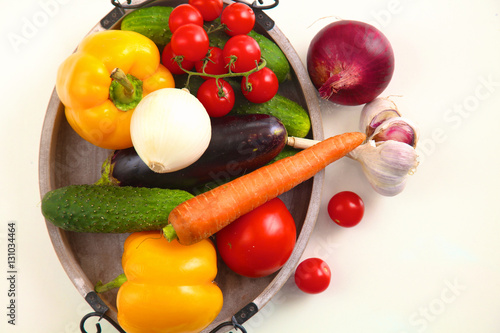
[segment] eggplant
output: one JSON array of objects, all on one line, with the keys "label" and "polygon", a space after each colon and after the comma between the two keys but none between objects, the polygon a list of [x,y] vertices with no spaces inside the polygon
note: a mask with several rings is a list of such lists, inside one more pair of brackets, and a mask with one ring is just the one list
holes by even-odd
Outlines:
[{"label": "eggplant", "polygon": [[204,153],[196,162],[185,168],[171,173],[155,173],[140,158],[133,147],[115,151],[110,158],[110,167],[105,169],[103,176],[108,178],[114,184],[121,186],[127,186],[157,188],[179,189],[197,193],[202,192],[203,185],[209,183],[211,187],[222,184],[265,165],[276,157],[286,145],[287,135],[286,129],[282,122],[276,117],[264,114],[252,114],[250,115],[230,115],[211,119],[212,135],[209,145]]}]

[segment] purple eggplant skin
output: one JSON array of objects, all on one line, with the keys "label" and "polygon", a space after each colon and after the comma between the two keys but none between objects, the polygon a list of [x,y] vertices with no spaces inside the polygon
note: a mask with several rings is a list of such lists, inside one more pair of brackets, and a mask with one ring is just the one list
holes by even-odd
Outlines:
[{"label": "purple eggplant skin", "polygon": [[266,164],[277,156],[285,146],[287,138],[287,133],[285,127],[277,117],[263,114],[252,114],[250,115],[229,115],[211,119],[212,135],[208,148],[196,162],[185,168],[171,173],[155,173],[142,161],[133,148],[124,149],[115,151],[111,158],[110,177],[113,183],[123,186],[178,189],[194,192],[202,185],[208,183],[222,184],[260,167]]}]

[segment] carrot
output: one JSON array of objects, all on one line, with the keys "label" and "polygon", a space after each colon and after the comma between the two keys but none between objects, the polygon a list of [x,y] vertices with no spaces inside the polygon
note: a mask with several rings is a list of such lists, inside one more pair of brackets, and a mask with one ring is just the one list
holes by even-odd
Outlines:
[{"label": "carrot", "polygon": [[343,157],[359,145],[365,140],[365,134],[354,132],[335,136],[322,141],[292,156],[277,161],[199,195],[182,203],[172,210],[168,218],[169,226],[166,228],[172,227],[181,244],[189,245],[209,237],[236,219],[312,177],[331,163]]}]

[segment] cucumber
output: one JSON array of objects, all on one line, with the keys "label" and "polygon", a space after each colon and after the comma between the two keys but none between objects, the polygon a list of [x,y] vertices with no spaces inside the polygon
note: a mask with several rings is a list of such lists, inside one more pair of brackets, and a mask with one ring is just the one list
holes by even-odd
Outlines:
[{"label": "cucumber", "polygon": [[269,164],[271,164],[277,161],[294,155],[302,150],[303,149],[299,149],[286,145],[282,150],[275,158],[268,163]]},{"label": "cucumber", "polygon": [[279,46],[269,39],[262,35],[252,30],[248,35],[252,37],[256,40],[259,45],[261,49],[261,57],[265,59],[267,64],[266,66],[272,70],[276,75],[280,83],[281,83],[291,78],[290,65],[285,55],[279,47]]},{"label": "cucumber", "polygon": [[266,114],[274,116],[281,120],[287,130],[289,136],[302,137],[307,136],[311,128],[311,122],[308,112],[299,104],[277,93],[272,99],[264,103],[252,103],[243,98],[237,99],[235,105],[230,114]]},{"label": "cucumber", "polygon": [[171,210],[181,203],[193,197],[190,193],[180,190],[155,189],[101,185],[71,185],[47,192],[43,197],[41,206],[43,215],[47,221],[64,230],[79,232],[104,233],[125,233],[152,230],[160,230],[167,225],[168,216]]},{"label": "cucumber", "polygon": [[160,6],[153,6],[151,7],[146,7],[138,9],[126,15],[121,22],[121,30],[133,31],[141,34],[151,39],[156,44],[159,46],[164,46],[168,44],[172,36],[168,23],[170,15],[174,7]]},{"label": "cucumber", "polygon": [[[286,57],[278,45],[266,37],[252,30],[248,35],[254,38],[260,46],[261,52],[261,57],[266,60],[266,67],[270,68],[276,75],[280,83],[281,83],[291,78],[290,65]],[[209,34],[210,46],[216,46],[222,49],[230,37],[222,29]]]}]

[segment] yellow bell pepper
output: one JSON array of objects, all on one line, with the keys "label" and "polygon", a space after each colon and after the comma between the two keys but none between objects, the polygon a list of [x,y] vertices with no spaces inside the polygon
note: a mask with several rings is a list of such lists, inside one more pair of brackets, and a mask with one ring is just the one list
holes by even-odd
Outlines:
[{"label": "yellow bell pepper", "polygon": [[177,240],[169,242],[158,232],[134,232],[125,241],[122,262],[126,282],[121,285],[117,295],[118,323],[127,333],[149,333],[200,332],[210,324],[217,316],[222,308],[223,296],[219,287],[215,284],[214,279],[217,273],[217,257],[214,245],[210,240],[205,240],[190,246],[181,245]]},{"label": "yellow bell pepper", "polygon": [[136,32],[117,30],[95,32],[83,39],[75,53],[68,57],[59,67],[56,80],[56,90],[61,101],[65,108],[65,114],[69,124],[84,139],[99,147],[109,149],[121,149],[131,147],[132,143],[130,135],[130,120],[136,105],[146,95],[153,91],[163,88],[171,88],[175,86],[173,77],[169,70],[160,63],[160,54],[156,45],[148,38]]}]

